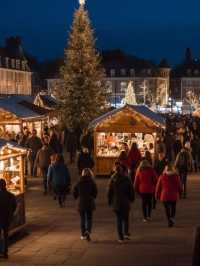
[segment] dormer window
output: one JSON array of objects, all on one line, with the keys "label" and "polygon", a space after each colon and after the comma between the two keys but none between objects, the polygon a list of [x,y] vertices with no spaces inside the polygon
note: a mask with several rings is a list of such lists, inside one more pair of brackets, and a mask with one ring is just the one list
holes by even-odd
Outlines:
[{"label": "dormer window", "polygon": [[5,59],[5,64],[6,68],[9,68],[9,58],[7,56]]},{"label": "dormer window", "polygon": [[111,69],[110,71],[110,75],[111,77],[115,77],[115,69]]},{"label": "dormer window", "polygon": [[16,61],[16,69],[20,69],[20,60],[18,58]]},{"label": "dormer window", "polygon": [[14,70],[15,66],[15,59],[11,59],[11,66]]},{"label": "dormer window", "polygon": [[120,70],[121,77],[122,76],[126,76],[126,70],[124,68]]},{"label": "dormer window", "polygon": [[22,70],[25,71],[26,69],[26,61],[24,61],[26,60],[22,61]]}]

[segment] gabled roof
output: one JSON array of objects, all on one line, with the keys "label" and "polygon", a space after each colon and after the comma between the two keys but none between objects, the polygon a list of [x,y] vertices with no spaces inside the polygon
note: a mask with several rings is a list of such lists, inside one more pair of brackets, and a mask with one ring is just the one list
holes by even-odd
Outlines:
[{"label": "gabled roof", "polygon": [[8,112],[13,114],[19,118],[21,119],[36,118],[40,118],[44,117],[47,112],[45,109],[37,106],[32,103],[31,102],[31,96],[8,96],[10,97],[2,98],[0,100],[0,109],[2,109]]},{"label": "gabled roof", "polygon": [[5,146],[12,148],[10,149],[18,150],[24,153],[26,152],[26,149],[23,147],[22,147],[16,143],[12,141],[8,141],[4,139],[0,138],[0,151],[3,147],[7,147]]},{"label": "gabled roof", "polygon": [[132,111],[137,113],[143,117],[150,120],[158,127],[165,127],[165,119],[160,115],[154,112],[146,106],[144,105],[126,105],[121,108],[116,109],[109,112],[92,121],[89,126],[89,128],[94,128],[100,124],[104,122],[103,121],[111,119],[112,117],[123,111],[127,110]]}]

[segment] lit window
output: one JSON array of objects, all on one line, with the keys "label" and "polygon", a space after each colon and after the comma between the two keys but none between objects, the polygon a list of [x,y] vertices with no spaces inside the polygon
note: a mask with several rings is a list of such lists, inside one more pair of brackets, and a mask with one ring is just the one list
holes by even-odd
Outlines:
[{"label": "lit window", "polygon": [[112,93],[112,82],[111,81],[107,81],[106,84],[107,91],[108,93]]},{"label": "lit window", "polygon": [[125,92],[127,88],[127,82],[122,82],[120,83],[121,91],[121,92]]}]

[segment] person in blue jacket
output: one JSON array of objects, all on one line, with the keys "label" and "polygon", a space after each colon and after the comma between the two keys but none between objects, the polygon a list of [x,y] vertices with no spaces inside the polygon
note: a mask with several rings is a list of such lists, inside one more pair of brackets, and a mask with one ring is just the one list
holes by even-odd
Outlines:
[{"label": "person in blue jacket", "polygon": [[47,178],[48,176],[48,187],[50,187],[51,186],[57,197],[60,207],[64,207],[66,198],[66,196],[70,191],[71,180],[70,173],[67,166],[64,161],[63,155],[59,154],[57,154],[55,158],[55,162],[49,166],[48,173]]}]

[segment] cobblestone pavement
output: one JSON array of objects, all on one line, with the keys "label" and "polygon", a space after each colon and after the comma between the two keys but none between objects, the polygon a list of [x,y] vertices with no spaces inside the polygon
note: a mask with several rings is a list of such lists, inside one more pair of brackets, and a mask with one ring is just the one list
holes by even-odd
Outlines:
[{"label": "cobblestone pavement", "polygon": [[51,266],[60,265],[76,266],[80,265],[95,266],[183,266],[190,266],[192,253],[193,232],[200,219],[200,176],[194,175],[189,177],[188,198],[179,202],[177,210],[177,225],[173,228],[167,228],[163,206],[158,204],[157,209],[153,214],[153,221],[147,224],[142,223],[141,203],[138,197],[136,201],[133,205],[131,217],[131,226],[132,240],[125,244],[121,245],[117,243],[116,239],[115,218],[111,210],[106,203],[106,193],[107,179],[99,179],[97,182],[99,189],[99,195],[97,203],[97,208],[94,218],[94,231],[92,237],[93,241],[89,243],[80,240],[79,223],[79,217],[76,208],[76,204],[70,195],[67,201],[66,208],[62,209],[58,207],[57,202],[53,200],[51,195],[45,196],[42,193],[41,179],[35,179],[29,180],[29,188],[26,196],[27,214],[27,234],[16,241],[10,246],[10,259],[6,262],[0,259],[0,265],[5,266],[20,266],[47,265]]}]

